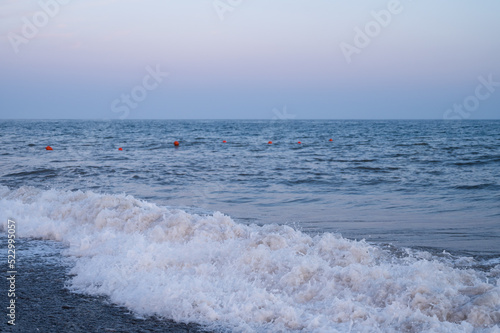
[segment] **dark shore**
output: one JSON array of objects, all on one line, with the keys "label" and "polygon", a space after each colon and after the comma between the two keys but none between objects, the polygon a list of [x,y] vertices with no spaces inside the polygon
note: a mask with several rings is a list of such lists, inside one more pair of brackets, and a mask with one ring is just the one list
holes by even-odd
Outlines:
[{"label": "dark shore", "polygon": [[7,309],[10,299],[8,295],[9,284],[8,277],[6,236],[1,235],[1,266],[3,279],[0,298],[2,311],[2,321],[0,325],[0,332],[20,332],[24,333],[39,332],[62,332],[66,333],[79,332],[176,332],[180,333],[193,332],[208,332],[198,325],[178,323],[158,318],[138,319],[126,308],[113,305],[104,297],[93,297],[72,293],[65,288],[65,283],[68,279],[68,267],[62,264],[62,257],[58,253],[54,259],[54,253],[45,254],[40,252],[33,253],[27,250],[37,246],[44,241],[34,240],[18,240],[16,247],[16,268],[15,283],[16,289],[15,326],[8,324]]}]

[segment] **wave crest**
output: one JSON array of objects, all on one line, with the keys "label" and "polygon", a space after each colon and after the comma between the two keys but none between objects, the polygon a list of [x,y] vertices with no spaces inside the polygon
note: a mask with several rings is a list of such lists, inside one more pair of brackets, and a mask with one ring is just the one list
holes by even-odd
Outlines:
[{"label": "wave crest", "polygon": [[108,195],[77,191],[42,190],[26,187],[12,191],[2,186],[0,190],[0,207],[3,231],[8,217],[16,220],[18,236],[54,239],[68,244],[64,254],[75,259],[69,286],[72,291],[109,297],[112,302],[122,305],[143,316],[156,315],[182,322],[196,322],[211,328],[236,331],[305,331],[309,332],[340,331],[401,332],[439,331],[468,332],[479,328],[493,332],[498,331],[500,320],[500,291],[498,276],[476,270],[455,268],[452,262],[429,254],[398,256],[366,242],[345,239],[341,235],[328,233],[312,236],[286,226],[274,225],[259,226],[239,224],[219,212],[209,216],[192,215],[181,210],[172,210],[125,195]]}]

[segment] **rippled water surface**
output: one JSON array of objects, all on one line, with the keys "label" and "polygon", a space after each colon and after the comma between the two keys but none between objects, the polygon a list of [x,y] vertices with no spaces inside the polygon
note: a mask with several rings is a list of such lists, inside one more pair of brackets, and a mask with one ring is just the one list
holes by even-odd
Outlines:
[{"label": "rippled water surface", "polygon": [[[287,224],[310,233],[330,231],[342,233],[346,237],[413,247],[429,247],[487,255],[500,253],[500,121],[301,121],[297,120],[239,121],[78,121],[63,120],[59,121],[0,121],[0,184],[12,189],[27,186],[45,189],[74,190],[89,190],[99,193],[126,193],[148,201],[197,213],[220,211],[243,223],[267,224],[272,223]],[[53,146],[54,151],[45,151],[47,145]],[[177,140],[181,144],[176,148],[172,143]]]}]

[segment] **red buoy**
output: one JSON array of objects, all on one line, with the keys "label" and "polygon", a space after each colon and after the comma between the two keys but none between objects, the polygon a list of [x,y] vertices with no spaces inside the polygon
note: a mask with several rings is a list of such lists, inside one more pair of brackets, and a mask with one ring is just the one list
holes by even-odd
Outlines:
[{"label": "red buoy", "polygon": [[301,144],[301,141],[298,141],[298,144]]},{"label": "red buoy", "polygon": [[331,142],[334,140],[331,138],[328,140]]},{"label": "red buoy", "polygon": [[179,146],[179,142],[177,141],[175,141],[174,144],[174,146]]},{"label": "red buoy", "polygon": [[272,141],[269,141],[268,144],[272,144]]},{"label": "red buoy", "polygon": [[226,143],[226,140],[221,141],[224,143]]},{"label": "red buoy", "polygon": [[117,149],[120,151],[123,151],[123,148],[121,147]]},{"label": "red buoy", "polygon": [[47,145],[46,150],[52,150],[54,149],[50,146],[48,146]]}]

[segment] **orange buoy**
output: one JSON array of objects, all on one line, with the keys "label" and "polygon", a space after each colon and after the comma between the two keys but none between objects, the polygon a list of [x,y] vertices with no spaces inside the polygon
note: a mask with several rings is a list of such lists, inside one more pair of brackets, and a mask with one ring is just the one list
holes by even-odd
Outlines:
[{"label": "orange buoy", "polygon": [[298,144],[301,144],[301,141],[298,141]]},{"label": "orange buoy", "polygon": [[224,143],[226,143],[226,140],[221,141]]},{"label": "orange buoy", "polygon": [[123,148],[121,147],[117,149],[120,151],[123,151]]},{"label": "orange buoy", "polygon": [[175,141],[174,144],[174,146],[179,146],[179,142],[177,141]]},{"label": "orange buoy", "polygon": [[268,141],[268,144],[272,144],[272,141]]},{"label": "orange buoy", "polygon": [[331,138],[328,140],[331,142],[334,140]]},{"label": "orange buoy", "polygon": [[44,149],[48,150],[52,150],[54,149],[50,146],[48,146]]}]

